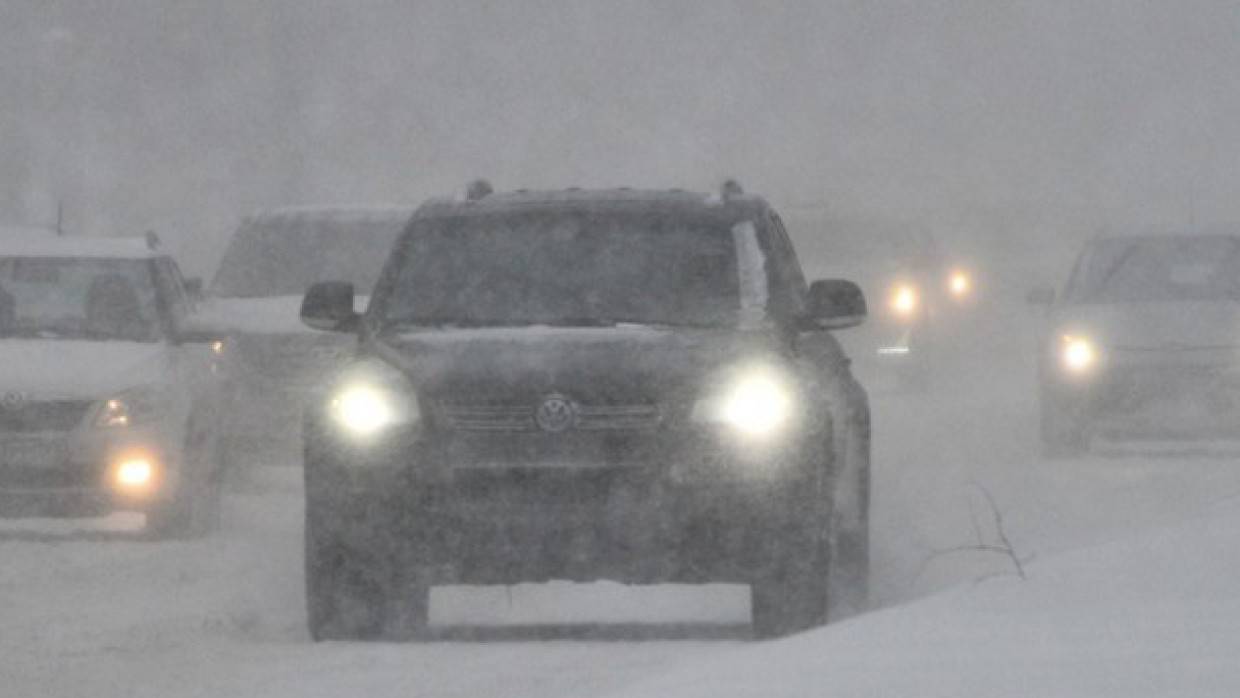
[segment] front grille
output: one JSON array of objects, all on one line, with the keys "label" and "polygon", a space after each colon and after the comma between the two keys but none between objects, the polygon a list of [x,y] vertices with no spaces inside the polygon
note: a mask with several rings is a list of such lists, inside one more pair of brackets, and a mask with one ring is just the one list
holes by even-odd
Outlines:
[{"label": "front grille", "polygon": [[57,400],[59,401],[22,401],[15,404],[0,405],[0,431],[14,433],[47,432],[63,432],[72,430],[82,422],[93,403],[89,401]]},{"label": "front grille", "polygon": [[[446,404],[440,411],[440,419],[447,428],[460,431],[493,432],[532,432],[540,430],[536,418],[537,405],[474,405]],[[572,428],[583,431],[639,431],[657,429],[662,421],[659,408],[654,405],[576,405],[576,418]]]},{"label": "front grille", "polygon": [[1235,375],[1214,367],[1202,366],[1142,366],[1138,367],[1124,367],[1114,371],[1106,378],[1101,391],[1105,404],[1120,411],[1133,410],[1152,403],[1173,402],[1197,402],[1218,409],[1227,409],[1240,406],[1240,383]]},{"label": "front grille", "polygon": [[41,467],[15,466],[0,464],[0,489],[41,489],[86,488],[98,486],[103,480],[103,472],[99,467],[77,466],[65,466],[53,468]]}]

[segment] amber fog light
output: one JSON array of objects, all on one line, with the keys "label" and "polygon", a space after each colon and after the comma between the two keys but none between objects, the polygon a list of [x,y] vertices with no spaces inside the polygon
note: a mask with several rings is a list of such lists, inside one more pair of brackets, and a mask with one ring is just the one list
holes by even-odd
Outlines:
[{"label": "amber fog light", "polygon": [[143,456],[133,456],[120,459],[115,469],[114,481],[119,490],[130,492],[144,492],[150,489],[154,481],[156,473],[155,465],[150,458]]}]

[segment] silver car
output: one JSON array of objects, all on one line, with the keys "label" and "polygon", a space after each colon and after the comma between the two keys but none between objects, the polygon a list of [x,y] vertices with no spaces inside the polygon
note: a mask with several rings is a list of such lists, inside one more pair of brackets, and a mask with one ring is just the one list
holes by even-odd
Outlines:
[{"label": "silver car", "polygon": [[1061,456],[1084,452],[1096,436],[1110,440],[1168,440],[1235,439],[1240,437],[1240,233],[1099,238],[1085,246],[1063,292],[1056,298],[1052,288],[1031,292],[1030,301],[1049,305],[1047,330],[1042,341],[1040,366],[1041,436],[1048,455]]}]

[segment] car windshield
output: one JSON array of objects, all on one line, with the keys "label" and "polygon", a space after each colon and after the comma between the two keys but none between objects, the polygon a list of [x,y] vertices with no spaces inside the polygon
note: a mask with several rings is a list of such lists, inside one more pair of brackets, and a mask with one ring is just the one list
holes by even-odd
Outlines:
[{"label": "car windshield", "polygon": [[315,281],[331,280],[352,282],[359,291],[366,293],[372,288],[382,264],[408,216],[402,214],[380,216],[274,216],[258,218],[241,228],[233,238],[224,255],[212,285],[213,295],[247,298],[300,295]]},{"label": "car windshield", "polygon": [[1068,288],[1067,297],[1069,301],[1081,303],[1123,303],[1228,300],[1240,300],[1240,238],[1220,237],[1183,238],[1109,239],[1091,246],[1083,256]]},{"label": "car windshield", "polygon": [[153,342],[161,337],[156,291],[149,264],[142,260],[78,258],[0,257],[0,336],[28,338],[114,340]]},{"label": "car windshield", "polygon": [[390,290],[381,305],[382,319],[391,324],[510,325],[603,325],[623,322],[675,325],[728,325],[736,322],[741,303],[737,248],[732,230],[726,225],[690,222],[674,217],[578,213],[544,213],[513,216],[480,216],[426,220],[418,224],[406,243]]}]

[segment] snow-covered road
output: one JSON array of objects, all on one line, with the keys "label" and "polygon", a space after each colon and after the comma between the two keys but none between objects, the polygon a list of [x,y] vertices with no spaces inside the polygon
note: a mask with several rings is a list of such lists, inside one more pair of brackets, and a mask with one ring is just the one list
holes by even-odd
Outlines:
[{"label": "snow-covered road", "polygon": [[[233,494],[222,534],[204,541],[154,544],[131,540],[126,519],[110,520],[111,531],[37,522],[0,522],[0,696],[531,696],[576,696],[612,693],[663,674],[674,675],[729,658],[744,644],[747,593],[740,587],[627,589],[613,584],[524,586],[513,589],[436,589],[431,614],[443,629],[440,642],[405,646],[310,644],[303,629],[300,500],[294,468],[273,468],[265,491]],[[990,342],[986,350],[1010,357],[963,356],[929,396],[875,395],[874,603],[882,608],[902,605],[952,586],[970,589],[974,580],[1013,572],[1011,561],[995,553],[939,552],[997,534],[981,487],[992,494],[1015,552],[1034,563],[1066,551],[1147,534],[1240,496],[1240,465],[1234,457],[1111,454],[1051,464],[1036,456],[1032,368],[1018,338]],[[886,613],[852,619],[837,629],[855,628],[862,637],[867,623],[893,623]]]}]

